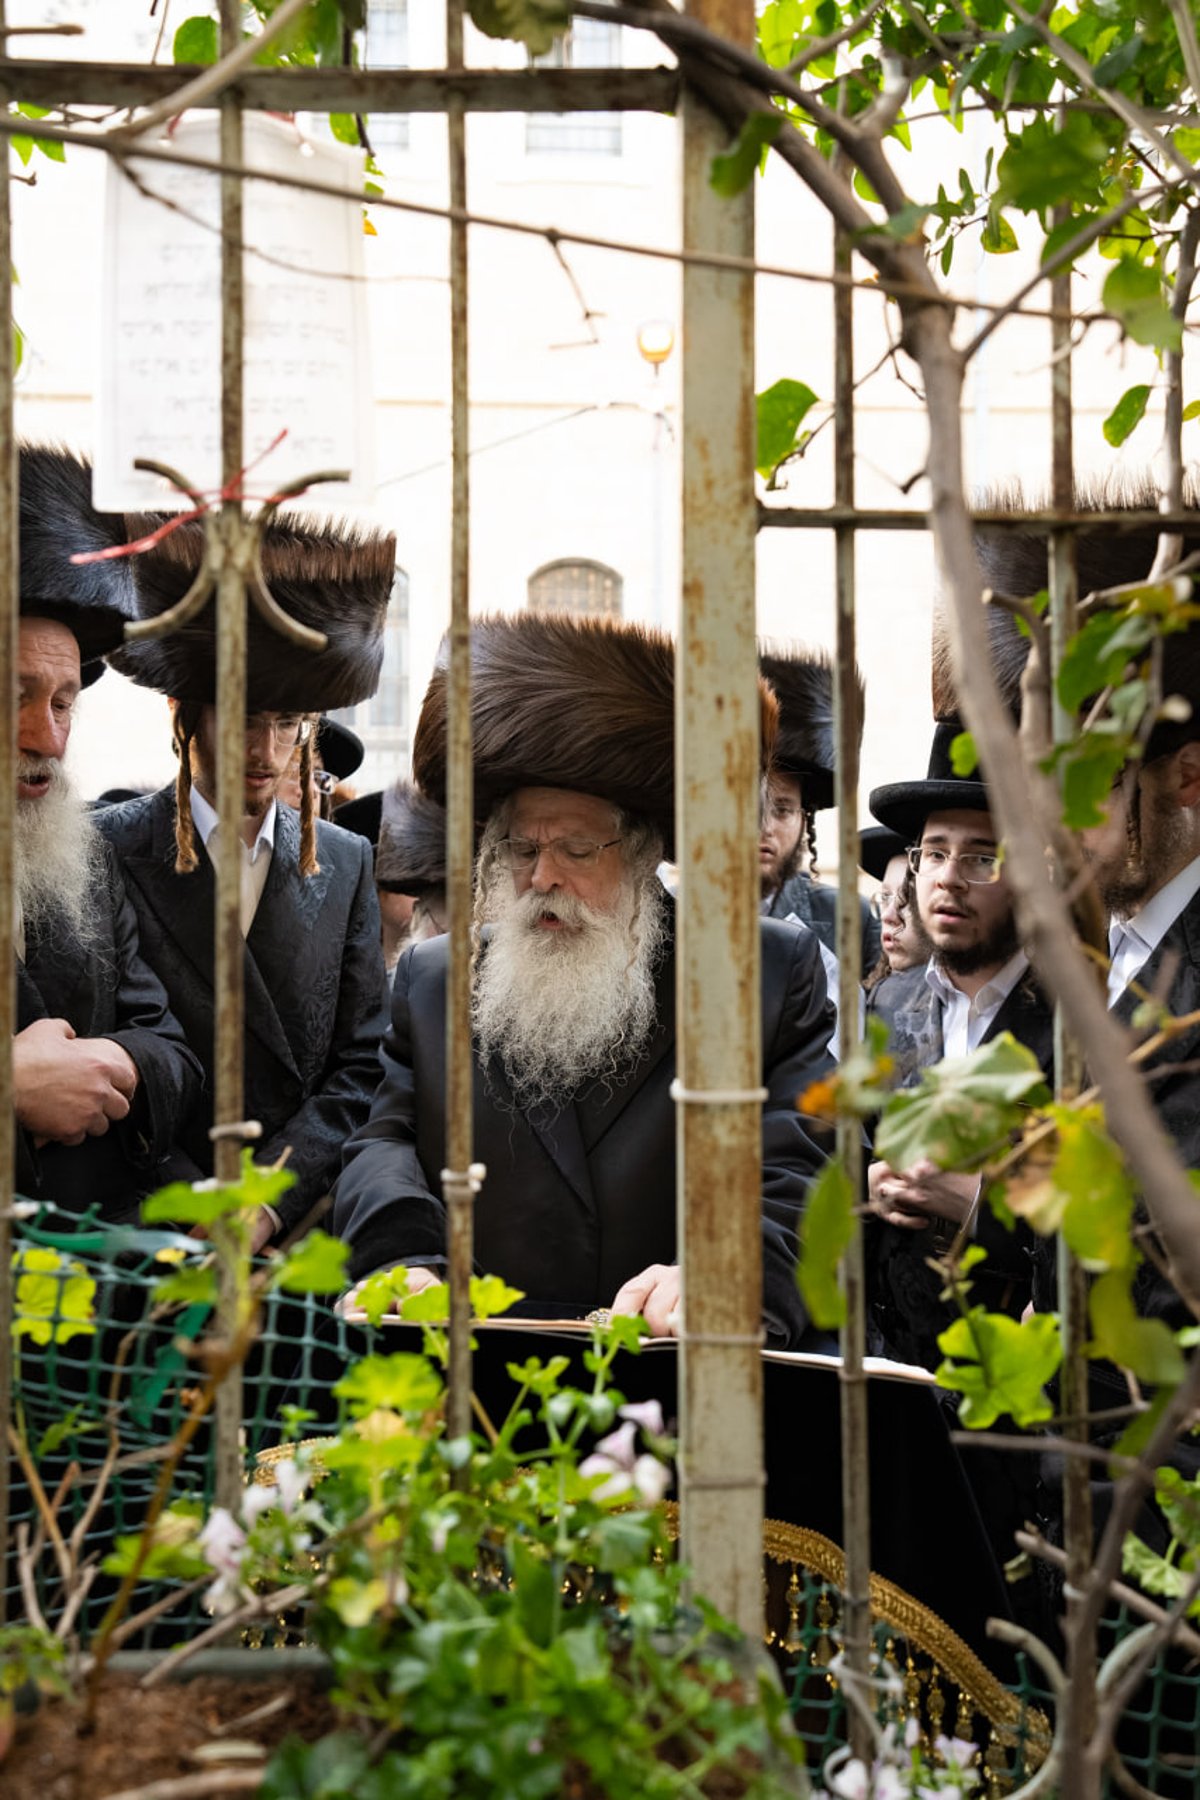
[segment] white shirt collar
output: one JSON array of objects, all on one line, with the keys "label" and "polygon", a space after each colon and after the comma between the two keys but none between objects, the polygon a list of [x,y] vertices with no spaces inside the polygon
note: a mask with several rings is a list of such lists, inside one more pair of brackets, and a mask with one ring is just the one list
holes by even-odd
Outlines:
[{"label": "white shirt collar", "polygon": [[1168,930],[1200,889],[1200,855],[1189,863],[1134,914],[1127,920],[1112,919],[1109,930],[1110,954],[1114,953],[1123,936],[1134,939],[1143,947],[1147,958],[1157,947]]},{"label": "white shirt collar", "polygon": [[[218,824],[218,816],[213,808],[193,783],[190,790],[190,802],[193,819],[206,850],[213,832]],[[246,854],[250,863],[256,862],[261,852],[272,853],[274,848],[278,802],[272,801],[263,818],[252,846],[247,847]]]}]

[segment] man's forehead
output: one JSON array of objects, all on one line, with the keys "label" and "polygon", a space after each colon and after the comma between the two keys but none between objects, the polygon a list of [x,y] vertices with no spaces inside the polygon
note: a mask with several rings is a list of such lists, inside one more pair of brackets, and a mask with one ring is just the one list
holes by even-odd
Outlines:
[{"label": "man's forehead", "polygon": [[956,809],[929,814],[922,831],[920,841],[924,844],[953,843],[977,845],[985,847],[994,846],[998,840],[992,816],[986,809]]},{"label": "man's forehead", "polygon": [[71,630],[61,621],[47,618],[23,616],[19,622],[18,653],[18,672],[23,679],[47,677],[57,684],[80,684],[80,658],[78,642]]},{"label": "man's forehead", "polygon": [[517,789],[513,796],[511,829],[518,835],[525,835],[531,828],[550,829],[562,833],[574,830],[611,829],[615,818],[615,807],[602,797],[564,789],[536,787]]}]

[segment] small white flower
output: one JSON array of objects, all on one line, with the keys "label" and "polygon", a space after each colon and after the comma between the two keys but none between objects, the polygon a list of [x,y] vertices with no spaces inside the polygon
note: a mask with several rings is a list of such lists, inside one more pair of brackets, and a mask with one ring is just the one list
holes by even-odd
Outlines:
[{"label": "small white flower", "polygon": [[907,1790],[903,1777],[894,1766],[886,1765],[876,1768],[873,1793],[874,1800],[906,1800]]},{"label": "small white flower", "polygon": [[599,1441],[596,1447],[597,1455],[607,1458],[613,1466],[631,1470],[634,1464],[635,1452],[636,1424],[631,1420],[626,1420],[618,1429]]},{"label": "small white flower", "polygon": [[935,1748],[947,1767],[957,1767],[963,1769],[969,1769],[977,1752],[977,1744],[957,1737],[951,1738],[941,1735],[936,1738]]},{"label": "small white flower", "polygon": [[285,1459],[276,1466],[276,1490],[280,1507],[285,1515],[290,1517],[307,1486],[309,1477],[307,1471],[298,1466],[295,1459]]},{"label": "small white flower", "polygon": [[663,1435],[664,1427],[661,1403],[655,1398],[643,1402],[627,1404],[618,1409],[619,1418],[632,1422],[650,1435],[657,1436]]},{"label": "small white flower", "polygon": [[579,1467],[579,1474],[586,1479],[601,1475],[609,1477],[601,1486],[594,1490],[592,1498],[599,1500],[616,1498],[630,1490],[633,1483],[631,1471],[616,1464],[612,1458],[597,1452],[584,1460]]},{"label": "small white flower", "polygon": [[226,1508],[216,1507],[199,1535],[199,1544],[210,1565],[222,1576],[235,1576],[239,1573],[246,1544],[246,1533]]},{"label": "small white flower", "polygon": [[439,1556],[443,1554],[447,1544],[452,1522],[449,1517],[442,1515],[431,1525],[429,1534],[431,1546],[435,1554]]},{"label": "small white flower", "polygon": [[247,1529],[252,1529],[261,1515],[279,1505],[279,1497],[275,1488],[259,1484],[255,1484],[248,1488],[244,1496],[241,1509],[242,1519]]},{"label": "small white flower", "polygon": [[849,1761],[833,1775],[827,1775],[831,1792],[843,1800],[868,1800],[870,1792],[870,1777],[865,1764],[856,1758]]},{"label": "small white flower", "polygon": [[916,1717],[910,1716],[906,1722],[904,1732],[904,1742],[906,1747],[911,1750],[919,1743],[921,1732],[920,1724]]},{"label": "small white flower", "polygon": [[650,1505],[656,1505],[661,1501],[671,1481],[671,1472],[665,1464],[649,1454],[643,1454],[636,1459],[632,1472],[632,1481],[643,1501]]}]

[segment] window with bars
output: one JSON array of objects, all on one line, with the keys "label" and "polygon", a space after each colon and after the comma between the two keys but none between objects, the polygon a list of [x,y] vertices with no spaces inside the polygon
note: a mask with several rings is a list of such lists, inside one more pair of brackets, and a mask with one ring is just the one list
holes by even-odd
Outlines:
[{"label": "window with bars", "polygon": [[[408,0],[369,0],[363,47],[363,64],[366,69],[384,70],[410,67]],[[406,114],[372,114],[368,123],[368,134],[374,151],[408,150],[410,121]]]},{"label": "window with bars", "polygon": [[[622,151],[622,114],[611,112],[531,113],[526,118],[526,154],[576,154],[620,156]],[[533,60],[536,67],[608,68],[620,65],[620,26],[604,21],[578,17],[548,53]]]},{"label": "window with bars", "polygon": [[559,612],[616,618],[622,615],[623,579],[614,569],[595,561],[580,559],[562,559],[543,566],[530,577],[528,584],[528,605],[530,610],[538,613]]}]

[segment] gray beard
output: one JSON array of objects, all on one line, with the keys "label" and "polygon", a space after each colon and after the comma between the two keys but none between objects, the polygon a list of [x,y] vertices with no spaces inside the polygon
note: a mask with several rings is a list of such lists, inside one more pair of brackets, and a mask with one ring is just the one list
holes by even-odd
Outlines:
[{"label": "gray beard", "polygon": [[17,898],[26,934],[37,934],[56,927],[65,927],[80,945],[88,945],[97,935],[95,908],[89,904],[100,868],[100,842],[84,803],[79,799],[61,762],[18,756],[18,773],[25,779],[49,775],[50,787],[40,800],[17,800],[15,819],[14,854]]},{"label": "gray beard", "polygon": [[[632,1073],[656,1021],[654,970],[666,927],[662,891],[653,874],[623,890],[615,910],[606,914],[564,895],[513,894],[509,872],[500,870],[485,896],[486,910],[495,925],[476,975],[472,1004],[473,1025],[482,1058],[499,1057],[518,1109],[561,1108],[582,1088],[594,1081],[615,1084]],[[558,933],[536,928],[536,920],[545,912],[554,912],[570,929]]]}]

